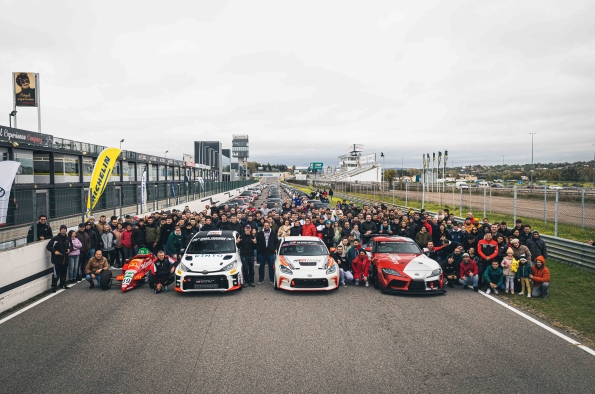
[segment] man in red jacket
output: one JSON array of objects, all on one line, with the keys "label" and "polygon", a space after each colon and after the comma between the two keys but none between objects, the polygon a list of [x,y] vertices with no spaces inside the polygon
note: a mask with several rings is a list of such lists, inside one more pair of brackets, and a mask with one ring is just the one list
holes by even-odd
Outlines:
[{"label": "man in red jacket", "polygon": [[546,298],[548,294],[550,282],[550,273],[549,269],[545,267],[545,260],[543,256],[538,256],[535,260],[535,266],[532,267],[532,274],[529,275],[529,278],[533,280],[534,283],[532,293],[532,297],[539,297]]},{"label": "man in red jacket", "polygon": [[360,249],[357,257],[353,258],[352,265],[353,275],[355,280],[355,284],[358,285],[362,279],[365,283],[365,286],[369,286],[368,280],[370,261],[365,250],[364,249]]},{"label": "man in red jacket", "polygon": [[474,260],[470,259],[470,255],[467,253],[463,253],[463,259],[460,265],[460,277],[459,282],[467,289],[469,285],[472,285],[475,292],[478,292],[478,268]]},{"label": "man in red jacket", "polygon": [[491,265],[492,261],[498,256],[498,243],[492,239],[492,234],[489,232],[485,234],[484,239],[482,239],[478,242],[477,251],[480,258],[478,266],[479,274],[479,285],[481,288],[483,281],[483,275],[486,268]]},{"label": "man in red jacket", "polygon": [[302,236],[312,236],[317,237],[317,232],[316,227],[315,225],[311,223],[311,219],[306,217],[305,222],[305,223],[302,227]]}]

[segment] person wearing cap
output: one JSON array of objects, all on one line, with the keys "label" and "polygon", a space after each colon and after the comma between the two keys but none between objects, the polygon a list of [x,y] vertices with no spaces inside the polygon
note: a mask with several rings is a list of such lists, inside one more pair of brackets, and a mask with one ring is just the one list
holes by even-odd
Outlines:
[{"label": "person wearing cap", "polygon": [[445,263],[443,267],[444,277],[446,280],[447,284],[450,288],[454,288],[454,284],[458,281],[459,277],[458,277],[460,270],[460,265],[455,264],[455,260],[453,255],[449,255],[447,258]]},{"label": "person wearing cap", "polygon": [[465,290],[471,285],[474,291],[478,293],[478,268],[476,262],[469,257],[471,256],[467,253],[463,253],[463,259],[460,265],[460,277],[459,281],[464,287]]},{"label": "person wearing cap", "polygon": [[321,234],[323,242],[324,242],[328,249],[329,249],[334,246],[333,242],[334,234],[334,230],[331,226],[332,222],[330,220],[326,220],[325,222],[324,220],[324,226],[322,229]]},{"label": "person wearing cap", "polygon": [[88,258],[88,254],[90,246],[90,241],[89,234],[85,230],[85,223],[80,223],[78,226],[78,230],[76,233],[76,237],[80,242],[82,246],[80,251],[80,255],[78,263],[78,269],[76,278],[77,282],[81,280],[84,275],[84,269],[86,262]]},{"label": "person wearing cap", "polygon": [[522,295],[526,294],[530,299],[532,290],[530,275],[532,275],[532,271],[531,266],[528,261],[525,255],[521,254],[519,258],[519,265],[517,269],[516,276],[517,282],[521,282],[521,291],[518,295]]},{"label": "person wearing cap", "polygon": [[184,246],[186,249],[188,245],[196,233],[198,232],[196,228],[193,227],[191,222],[187,222],[182,230],[182,234],[184,238]]},{"label": "person wearing cap", "polygon": [[368,287],[369,285],[368,279],[369,275],[370,261],[366,252],[363,248],[358,250],[358,254],[351,262],[351,267],[353,271],[353,275],[355,280],[355,285],[358,286],[361,281],[365,282],[365,286]]},{"label": "person wearing cap", "polygon": [[531,268],[532,272],[529,276],[533,281],[532,297],[537,297],[541,296],[543,298],[547,298],[550,285],[550,273],[549,269],[545,267],[545,257],[540,255],[536,257],[535,261],[535,265]]},{"label": "person wearing cap", "polygon": [[72,245],[70,240],[67,236],[67,228],[65,225],[61,225],[58,234],[50,239],[45,249],[51,253],[51,262],[53,266],[53,270],[51,286],[51,290],[54,294],[57,288],[58,278],[60,281],[60,288],[65,289],[69,289],[66,283],[66,279],[68,268],[68,254],[72,249]]},{"label": "person wearing cap", "polygon": [[246,225],[244,228],[244,232],[238,237],[236,241],[239,251],[242,264],[242,274],[246,283],[251,287],[254,287],[254,253],[257,248],[257,242],[256,237],[252,233],[252,226]]},{"label": "person wearing cap", "polygon": [[544,240],[540,236],[539,231],[535,230],[530,238],[527,239],[525,244],[529,250],[531,255],[537,258],[537,256],[541,256],[545,259],[548,259],[547,247]]}]

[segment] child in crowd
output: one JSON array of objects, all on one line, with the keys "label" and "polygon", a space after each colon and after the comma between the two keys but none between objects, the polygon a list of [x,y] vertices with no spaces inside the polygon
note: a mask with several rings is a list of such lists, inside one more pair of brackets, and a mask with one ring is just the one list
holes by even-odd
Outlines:
[{"label": "child in crowd", "polygon": [[508,248],[505,256],[502,260],[501,267],[502,265],[503,274],[505,277],[505,293],[509,293],[514,294],[514,280],[516,276],[516,272],[513,271],[513,261],[514,259],[513,254],[513,250],[510,248]]},{"label": "child in crowd", "polygon": [[516,275],[517,281],[520,282],[522,287],[519,295],[527,294],[527,297],[531,297],[532,288],[531,287],[531,282],[529,276],[532,272],[531,265],[527,263],[527,260],[525,254],[521,254],[519,261],[520,263],[517,270]]}]

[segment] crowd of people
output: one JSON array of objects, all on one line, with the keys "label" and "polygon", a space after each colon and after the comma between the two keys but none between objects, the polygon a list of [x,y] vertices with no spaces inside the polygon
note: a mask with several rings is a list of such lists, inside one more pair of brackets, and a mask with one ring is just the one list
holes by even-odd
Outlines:
[{"label": "crowd of people", "polygon": [[[430,216],[425,210],[403,212],[396,207],[379,204],[359,206],[345,201],[337,201],[333,208],[319,207],[307,202],[308,196],[300,196],[291,189],[286,189],[290,194],[279,208],[278,203],[269,208],[266,203],[258,210],[252,202],[243,209],[223,204],[208,206],[201,212],[192,212],[186,207],[184,211],[156,212],[142,217],[128,215],[124,218],[100,216],[98,221],[93,217],[78,226],[78,230],[67,231],[66,226],[62,225],[58,235],[53,236],[42,215],[37,224],[37,235],[39,240],[49,239],[47,250],[51,253],[55,271],[52,282],[52,291],[85,278],[93,285],[96,270],[121,268],[126,259],[133,257],[140,248],[147,248],[156,255],[161,251],[175,263],[181,258],[182,251],[198,231],[229,230],[239,232],[238,246],[242,260],[246,285],[254,286],[254,264],[259,263],[258,284],[264,283],[266,266],[272,284],[274,257],[279,239],[286,236],[318,236],[329,248],[336,248],[332,255],[341,267],[341,286],[349,282],[368,285],[369,257],[363,250],[374,234],[408,237],[415,241],[424,252],[443,267],[446,283],[450,287],[457,285],[496,294],[500,291],[536,297],[547,297],[550,283],[550,274],[546,264],[548,257],[547,246],[536,229],[518,219],[512,228],[504,222],[492,223],[487,218],[477,219],[470,211],[464,221],[459,221],[446,209]],[[333,191],[315,191],[309,196],[324,201],[332,201]]]}]

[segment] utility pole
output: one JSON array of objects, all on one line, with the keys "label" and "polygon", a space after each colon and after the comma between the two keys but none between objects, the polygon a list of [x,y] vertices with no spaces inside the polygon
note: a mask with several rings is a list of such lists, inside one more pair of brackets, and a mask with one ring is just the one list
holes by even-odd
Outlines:
[{"label": "utility pole", "polygon": [[532,151],[531,162],[530,181],[530,190],[532,194],[533,186],[533,181],[534,163],[534,145],[533,143],[534,139],[534,135],[537,133],[529,133],[532,137]]}]

